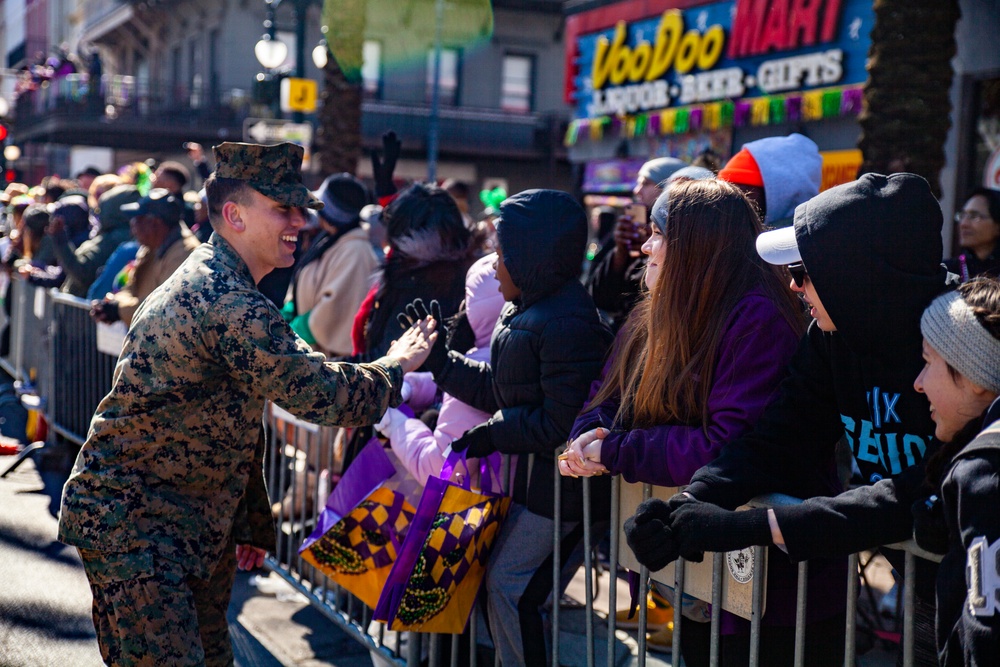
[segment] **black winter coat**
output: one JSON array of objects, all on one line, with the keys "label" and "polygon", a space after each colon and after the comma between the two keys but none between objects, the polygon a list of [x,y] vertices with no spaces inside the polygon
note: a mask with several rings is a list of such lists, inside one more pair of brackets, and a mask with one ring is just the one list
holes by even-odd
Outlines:
[{"label": "black winter coat", "polygon": [[[578,280],[586,239],[586,218],[577,204],[564,193],[538,189],[519,194],[503,203],[498,234],[506,268],[523,295],[505,307],[493,333],[490,364],[471,361],[452,351],[445,369],[435,378],[441,388],[464,402],[494,415],[488,422],[492,441],[500,452],[519,455],[513,490],[514,500],[540,516],[552,518],[554,505],[555,450],[565,443],[571,428],[586,399],[591,382],[598,377],[613,336],[602,322],[592,300]],[[562,520],[579,521],[582,511],[582,479],[561,478]],[[594,498],[608,496],[608,479],[594,479]]]}]

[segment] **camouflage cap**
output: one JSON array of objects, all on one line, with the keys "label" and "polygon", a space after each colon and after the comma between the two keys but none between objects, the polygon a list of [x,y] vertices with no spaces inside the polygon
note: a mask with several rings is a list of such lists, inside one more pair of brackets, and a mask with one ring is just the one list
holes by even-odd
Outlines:
[{"label": "camouflage cap", "polygon": [[272,145],[225,142],[213,148],[216,160],[216,177],[246,181],[248,185],[265,196],[288,206],[321,209],[324,205],[301,181],[301,167],[304,151],[302,147],[288,142]]}]

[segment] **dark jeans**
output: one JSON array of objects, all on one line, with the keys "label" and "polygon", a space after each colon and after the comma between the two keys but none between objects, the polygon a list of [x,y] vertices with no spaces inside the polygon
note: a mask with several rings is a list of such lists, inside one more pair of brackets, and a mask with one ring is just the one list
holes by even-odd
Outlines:
[{"label": "dark jeans", "polygon": [[[842,667],[843,663],[845,632],[845,618],[842,613],[831,618],[806,625],[805,662],[810,667]],[[790,666],[794,664],[795,627],[783,627],[763,626],[760,643],[759,664],[774,667]],[[681,645],[682,656],[687,667],[701,667],[709,665],[711,624],[694,622],[686,619],[682,622]],[[744,667],[749,663],[750,634],[721,635],[719,666],[724,667]]]}]

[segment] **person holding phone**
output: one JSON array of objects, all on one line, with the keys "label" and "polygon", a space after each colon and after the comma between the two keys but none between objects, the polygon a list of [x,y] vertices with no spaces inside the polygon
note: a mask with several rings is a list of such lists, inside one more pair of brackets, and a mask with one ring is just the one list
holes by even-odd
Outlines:
[{"label": "person holding phone", "polygon": [[713,175],[706,169],[689,167],[681,160],[674,158],[656,158],[645,163],[639,170],[635,187],[632,192],[634,201],[619,219],[613,231],[613,242],[604,246],[594,259],[586,284],[597,306],[610,317],[616,330],[624,322],[632,308],[639,299],[646,263],[641,249],[649,236],[648,213],[668,181],[679,172],[683,172],[686,177],[695,179],[708,178]]}]

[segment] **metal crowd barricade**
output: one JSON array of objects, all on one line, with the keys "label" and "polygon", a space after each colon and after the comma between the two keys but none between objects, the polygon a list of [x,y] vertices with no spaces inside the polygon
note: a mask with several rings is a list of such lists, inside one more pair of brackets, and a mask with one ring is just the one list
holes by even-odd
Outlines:
[{"label": "metal crowd barricade", "polygon": [[[470,623],[471,651],[464,661],[458,657],[458,637],[386,631],[383,625],[371,626],[371,609],[298,557],[298,546],[313,529],[330,489],[319,480],[312,482],[308,471],[332,470],[336,465],[334,432],[298,419],[274,405],[269,405],[265,419],[269,443],[266,473],[272,499],[291,499],[290,512],[280,518],[277,550],[266,559],[268,568],[280,576],[334,623],[372,650],[377,664],[415,665],[425,658],[432,667],[442,665],[440,649],[445,641],[452,645],[451,665],[476,664],[475,622]],[[600,619],[594,610],[595,594],[591,576],[592,548],[602,536],[593,534],[590,481],[584,478],[584,525],[585,657],[576,662],[568,662],[560,642],[562,582],[567,581],[561,568],[568,554],[560,554],[561,478],[554,472],[555,517],[553,539],[553,593],[551,599],[551,665],[618,665],[627,639],[616,627],[617,594],[614,575],[627,552],[621,538],[621,519],[628,516],[635,508],[622,502],[622,481],[616,477],[612,482],[610,541],[611,582],[608,586],[608,618]],[[719,664],[721,615],[726,578],[725,554],[714,554],[704,564],[690,565],[681,560],[675,563],[673,581],[676,599],[695,588],[711,604],[710,665]],[[750,666],[761,665],[759,651],[764,599],[767,548],[754,546],[750,598]],[[844,666],[854,667],[856,654],[855,634],[859,585],[858,554],[848,557],[848,568]],[[798,570],[794,664],[799,667],[806,662],[805,626],[807,598],[808,563],[800,563]],[[914,576],[904,577],[903,664],[912,664],[914,636],[913,630]],[[646,600],[650,572],[640,569],[638,647],[629,664],[646,665]],[[680,609],[675,609],[671,665],[681,665],[679,645],[686,621]],[[913,573],[915,557],[937,559],[910,543],[889,545],[906,552],[906,570]],[[801,501],[776,495],[755,499],[750,506],[767,507]],[[599,641],[595,623],[607,625],[607,637]],[[655,487],[642,485],[641,498],[651,497]],[[603,661],[597,657],[598,642],[607,642]]]},{"label": "metal crowd barricade", "polygon": [[51,337],[52,383],[45,394],[49,397],[48,416],[55,431],[69,440],[82,445],[86,438],[91,418],[103,397],[110,391],[114,369],[120,352],[125,329],[124,325],[113,327],[95,323],[89,315],[90,301],[54,291],[50,291],[51,310]]},{"label": "metal crowd barricade", "polygon": [[[313,530],[331,489],[322,483],[323,471],[334,472],[337,461],[334,455],[336,432],[298,419],[270,402],[265,410],[265,425],[268,443],[268,457],[265,463],[265,476],[271,498],[280,506],[276,550],[266,557],[266,566],[307,598],[309,602],[335,624],[384,660],[396,665],[420,664],[421,637],[411,632],[405,642],[398,632],[386,632],[382,624],[374,635],[368,633],[372,612],[359,600],[302,559],[297,552],[302,542]],[[310,471],[316,474],[316,482],[310,483]],[[403,657],[402,647],[405,643],[407,656]],[[287,513],[282,505],[287,500]]]},{"label": "metal crowd barricade", "polygon": [[37,287],[15,276],[11,281],[10,294],[10,320],[8,324],[9,348],[7,356],[0,360],[0,364],[8,374],[21,383],[34,385],[35,390],[44,396],[46,391],[51,385],[51,361],[49,333],[50,307],[47,291],[43,288]]},{"label": "metal crowd barricade", "polygon": [[0,366],[17,382],[18,390],[26,406],[40,411],[52,427],[49,432],[50,441],[57,434],[79,445],[85,440],[91,418],[101,399],[109,392],[125,326],[120,325],[118,329],[95,323],[89,316],[90,302],[54,290],[35,286],[15,275],[10,286],[10,317],[7,327],[9,346],[7,354],[0,358]]},{"label": "metal crowd barricade", "polygon": [[[635,508],[622,506],[622,480],[616,476],[612,481],[610,544],[611,581],[608,586],[607,647],[607,667],[616,665],[616,645],[620,640],[616,625],[616,574],[625,548],[621,543],[621,523]],[[904,543],[885,545],[905,552],[902,648],[904,665],[912,665],[914,653],[914,630],[915,562],[918,557],[939,562],[941,557],[922,550],[910,539]],[[749,666],[756,667],[761,664],[759,655],[766,566],[766,547],[752,547],[753,557],[752,594]],[[594,597],[589,573],[591,546],[595,544],[590,533],[590,479],[584,478],[584,539],[587,575],[585,581],[586,636],[587,640],[586,666],[595,666]],[[855,666],[856,650],[857,601],[860,578],[858,553],[848,557],[844,666]],[[711,602],[710,665],[718,665],[723,597],[725,554],[712,554],[711,592],[706,601]],[[807,600],[808,561],[798,565],[794,659],[795,667],[805,665],[805,627]],[[646,663],[647,608],[645,602],[649,590],[650,572],[642,566],[639,571],[637,651],[634,664],[644,667]],[[560,561],[560,534],[558,520],[560,513],[560,475],[556,469],[554,483],[557,521],[553,536],[554,556],[554,581],[553,600],[558,601],[562,592],[559,583]],[[686,622],[679,604],[674,610],[672,665],[677,667],[681,664],[680,649],[681,635]],[[682,558],[675,563],[673,584],[677,601],[691,586],[691,576]],[[554,602],[552,616],[552,664],[560,665],[560,618],[558,604]],[[756,498],[748,505],[763,508],[802,502],[797,499],[775,494]],[[654,486],[645,483],[642,487],[642,500],[651,498]]]}]

